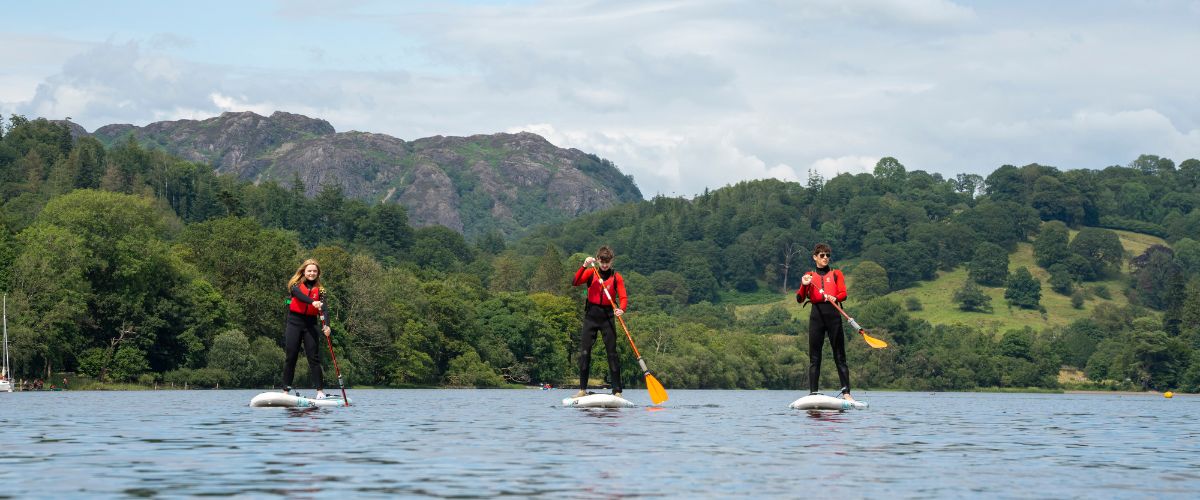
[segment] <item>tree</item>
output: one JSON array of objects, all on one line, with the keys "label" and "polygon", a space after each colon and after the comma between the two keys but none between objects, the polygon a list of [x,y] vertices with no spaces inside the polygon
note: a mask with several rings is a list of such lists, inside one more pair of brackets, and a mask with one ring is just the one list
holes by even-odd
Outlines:
[{"label": "tree", "polygon": [[473,250],[466,242],[462,235],[448,228],[438,225],[419,228],[415,233],[415,242],[410,253],[411,257],[420,267],[435,269],[444,272],[456,272],[464,265],[474,260]]},{"label": "tree", "polygon": [[498,387],[504,384],[504,379],[491,365],[481,359],[479,354],[472,350],[468,350],[467,352],[451,360],[446,376],[446,381],[450,386]]},{"label": "tree", "polygon": [[1050,274],[1049,283],[1053,290],[1063,295],[1071,295],[1074,289],[1073,282],[1070,272],[1064,264],[1054,264],[1049,270]]},{"label": "tree", "polygon": [[1084,217],[1084,200],[1078,192],[1052,176],[1047,175],[1038,178],[1034,185],[1030,203],[1032,207],[1038,210],[1039,215],[1042,220],[1057,220],[1072,225],[1079,223]]},{"label": "tree", "polygon": [[253,365],[253,355],[250,342],[242,332],[237,330],[228,330],[219,334],[214,338],[212,347],[209,351],[209,367],[223,370],[229,374],[234,385],[240,387],[246,387],[253,377],[252,369]]},{"label": "tree", "polygon": [[872,261],[867,260],[859,263],[854,269],[851,275],[854,281],[854,285],[853,292],[855,297],[865,300],[885,295],[890,291],[887,272],[884,268]]},{"label": "tree", "polygon": [[1200,160],[1192,158],[1184,161],[1180,163],[1178,171],[1178,178],[1184,188],[1195,189],[1200,186]]},{"label": "tree", "polygon": [[1034,255],[1038,265],[1046,269],[1065,260],[1070,255],[1069,242],[1069,231],[1066,225],[1059,221],[1051,221],[1043,224],[1037,238],[1033,244]]},{"label": "tree", "polygon": [[1191,276],[1200,276],[1200,243],[1193,239],[1185,237],[1177,241],[1174,245],[1175,257],[1183,268],[1185,273]]},{"label": "tree", "polygon": [[1008,276],[1004,297],[1009,304],[1028,309],[1033,309],[1039,306],[1041,294],[1041,286],[1040,281],[1033,277],[1026,267],[1022,267],[1017,268],[1013,273]]},{"label": "tree", "polygon": [[955,191],[965,194],[969,199],[973,199],[977,196],[982,193],[984,186],[984,180],[982,176],[975,174],[958,173],[954,182]]},{"label": "tree", "polygon": [[529,281],[529,292],[543,292],[557,294],[564,294],[568,290],[570,277],[564,276],[562,256],[556,246],[547,245],[542,256],[538,261],[537,267]]},{"label": "tree", "polygon": [[991,301],[991,297],[984,293],[982,289],[972,280],[967,279],[962,287],[953,294],[953,301],[959,304],[959,308],[964,311],[973,312],[981,312],[990,313],[992,310]]},{"label": "tree", "polygon": [[1016,243],[1025,241],[1031,233],[1041,226],[1037,211],[1027,205],[1004,201],[1000,202],[984,201],[972,208],[964,211],[957,216],[957,220],[970,227],[983,239],[1009,249],[1015,248]]},{"label": "tree", "polygon": [[1160,245],[1151,245],[1141,254],[1131,259],[1130,265],[1137,302],[1157,310],[1165,310],[1172,306],[1176,300],[1182,296],[1181,292],[1186,283],[1183,268],[1174,258],[1174,253],[1170,248]]},{"label": "tree", "polygon": [[364,246],[386,262],[395,262],[401,260],[405,252],[409,250],[413,243],[414,232],[409,223],[406,209],[401,205],[393,203],[383,203],[372,207],[367,218],[359,222],[357,242]]},{"label": "tree", "polygon": [[883,157],[875,165],[873,173],[875,177],[880,183],[883,188],[884,192],[898,193],[903,187],[906,176],[906,169],[898,160],[892,157]]},{"label": "tree", "polygon": [[392,329],[401,319],[388,294],[387,287],[396,277],[368,255],[357,254],[352,256],[343,271],[344,277],[332,283],[336,290],[332,297],[336,299],[336,308],[331,311],[339,321],[333,323],[338,336],[333,339],[339,346],[339,359],[344,358],[355,363],[357,377],[371,384],[386,382],[388,361],[394,356],[393,351]]},{"label": "tree", "polygon": [[1098,277],[1117,272],[1123,259],[1124,251],[1118,235],[1110,230],[1090,227],[1082,229],[1068,245],[1071,252],[1084,258],[1090,264],[1093,277]]},{"label": "tree", "polygon": [[1167,158],[1162,158],[1156,155],[1143,154],[1129,164],[1129,167],[1150,175],[1158,175],[1166,173],[1171,173],[1175,171],[1175,166],[1173,161]]},{"label": "tree", "polygon": [[968,266],[968,274],[971,279],[980,284],[992,286],[998,286],[1002,284],[1008,273],[1009,257],[1008,252],[994,243],[985,242],[979,244],[976,248],[972,259]]},{"label": "tree", "polygon": [[1025,203],[1025,185],[1019,169],[1012,165],[1003,165],[988,176],[985,181],[985,190],[990,200],[998,202],[1004,202]]},{"label": "tree", "polygon": [[225,298],[229,307],[232,321],[250,338],[261,336],[276,337],[283,327],[281,323],[289,294],[285,283],[302,260],[298,258],[299,246],[292,233],[276,229],[264,229],[251,219],[227,217],[188,226],[180,237],[181,253],[186,261],[203,271]]}]

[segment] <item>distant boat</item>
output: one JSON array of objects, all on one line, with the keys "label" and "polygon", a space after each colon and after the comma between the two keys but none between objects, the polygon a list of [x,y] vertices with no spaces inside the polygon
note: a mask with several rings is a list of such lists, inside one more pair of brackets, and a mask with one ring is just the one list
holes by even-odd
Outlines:
[{"label": "distant boat", "polygon": [[11,378],[8,344],[7,329],[6,302],[6,294],[3,294],[3,365],[0,369],[0,392],[13,392],[13,384]]}]

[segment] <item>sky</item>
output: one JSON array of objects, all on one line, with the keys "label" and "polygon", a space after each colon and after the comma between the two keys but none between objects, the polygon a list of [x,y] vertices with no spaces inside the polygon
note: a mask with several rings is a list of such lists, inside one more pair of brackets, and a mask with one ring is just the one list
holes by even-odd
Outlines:
[{"label": "sky", "polygon": [[1036,163],[1067,169],[1124,165],[1145,153],[1182,161],[1200,154],[1200,0],[1080,1],[819,0],[758,1],[688,0],[586,1],[248,1],[164,2],[155,0],[23,2],[0,0],[0,113],[71,120],[92,131],[106,124],[209,118],[228,111],[291,112],[327,120],[338,130],[383,133],[403,139],[531,131],[562,147],[576,148],[613,161],[647,195],[690,196],[740,181],[765,178],[806,181],[811,171],[828,179],[839,173],[870,172],[881,157],[895,157],[908,168],[952,177],[963,172],[986,175],[1002,165]]}]

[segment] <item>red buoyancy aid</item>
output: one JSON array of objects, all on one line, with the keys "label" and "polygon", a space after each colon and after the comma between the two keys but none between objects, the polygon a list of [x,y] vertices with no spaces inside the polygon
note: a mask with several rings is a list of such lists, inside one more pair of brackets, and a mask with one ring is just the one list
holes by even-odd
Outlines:
[{"label": "red buoyancy aid", "polygon": [[[303,302],[293,296],[289,305],[289,310],[298,314],[313,316],[320,316],[320,310],[308,303]],[[314,287],[310,289],[302,282],[296,285],[299,289],[301,293],[309,297],[314,301],[319,301],[321,292],[320,287]]]},{"label": "red buoyancy aid", "polygon": [[831,295],[837,298],[838,302],[844,301],[847,297],[847,291],[844,277],[840,270],[833,269],[823,275],[819,274],[815,271],[811,271],[805,274],[812,276],[812,280],[809,285],[802,285],[797,291],[798,300],[802,299],[815,303],[826,302],[824,295]]},{"label": "red buoyancy aid", "polygon": [[572,285],[577,286],[587,282],[588,286],[587,301],[592,304],[607,307],[613,306],[604,294],[602,287],[607,287],[614,301],[618,302],[620,310],[625,310],[627,306],[627,297],[623,278],[615,270],[609,280],[601,280],[594,269],[586,267],[581,267],[576,273]]}]

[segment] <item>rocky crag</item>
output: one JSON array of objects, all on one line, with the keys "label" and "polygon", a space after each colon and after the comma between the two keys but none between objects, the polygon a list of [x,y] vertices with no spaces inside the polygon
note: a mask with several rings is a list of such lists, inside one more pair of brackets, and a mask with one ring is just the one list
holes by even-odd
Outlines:
[{"label": "rocky crag", "polygon": [[340,185],[346,196],[382,203],[400,203],[407,207],[411,221],[418,226],[440,224],[473,237],[495,229],[508,236],[519,235],[535,225],[562,220],[643,198],[631,177],[622,174],[612,163],[579,150],[559,148],[533,133],[477,135],[468,137],[431,137],[408,141],[386,135],[362,132],[338,132],[326,121],[280,111],[266,117],[250,112],[228,112],[210,119],[154,122],[143,127],[122,124],[102,126],[91,134],[107,145],[132,138],[147,147],[158,148],[185,159],[210,164],[218,172],[257,182],[273,181],[288,187],[299,178],[310,197],[329,184]]}]

